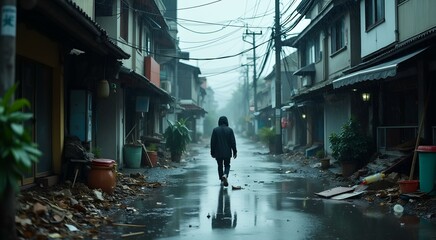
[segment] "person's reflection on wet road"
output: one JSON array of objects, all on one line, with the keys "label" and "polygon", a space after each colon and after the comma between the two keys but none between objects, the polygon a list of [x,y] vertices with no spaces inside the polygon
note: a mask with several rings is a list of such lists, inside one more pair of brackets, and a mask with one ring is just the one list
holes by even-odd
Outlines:
[{"label": "person's reflection on wet road", "polygon": [[212,221],[212,228],[235,228],[237,224],[237,216],[236,212],[235,212],[232,217],[231,209],[230,198],[227,192],[227,188],[221,187],[219,193],[218,203],[217,210],[216,214],[213,216]]}]

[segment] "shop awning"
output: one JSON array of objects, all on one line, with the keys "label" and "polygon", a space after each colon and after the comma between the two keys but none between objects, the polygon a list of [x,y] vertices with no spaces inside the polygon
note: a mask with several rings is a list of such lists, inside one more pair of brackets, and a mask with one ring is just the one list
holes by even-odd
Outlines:
[{"label": "shop awning", "polygon": [[399,64],[417,55],[426,49],[422,49],[417,51],[396,59],[371,67],[349,74],[343,77],[337,79],[333,81],[333,88],[339,88],[347,85],[351,85],[360,82],[371,80],[375,80],[382,79],[395,76],[397,73],[397,69]]},{"label": "shop awning", "polygon": [[314,63],[310,63],[312,64],[309,64],[301,68],[294,72],[294,76],[295,75],[303,76],[313,74],[315,72],[315,68]]}]

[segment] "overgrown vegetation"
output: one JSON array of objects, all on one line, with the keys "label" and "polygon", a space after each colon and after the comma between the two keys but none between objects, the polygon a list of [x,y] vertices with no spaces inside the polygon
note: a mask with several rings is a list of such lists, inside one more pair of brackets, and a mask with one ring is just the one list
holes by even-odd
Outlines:
[{"label": "overgrown vegetation", "polygon": [[329,137],[329,139],[331,144],[332,156],[337,160],[342,162],[347,161],[357,162],[361,163],[368,155],[370,148],[370,142],[368,137],[364,133],[361,128],[359,123],[355,119],[351,118],[347,123],[343,125],[339,134],[333,132]]},{"label": "overgrown vegetation", "polygon": [[23,174],[31,169],[32,165],[36,163],[42,154],[38,149],[36,144],[34,143],[29,131],[25,129],[24,122],[32,118],[34,114],[22,112],[25,107],[30,107],[29,101],[25,99],[20,99],[12,100],[17,87],[17,85],[12,86],[0,100],[0,183],[0,196],[2,196],[8,184],[17,192],[19,188],[19,184]]}]

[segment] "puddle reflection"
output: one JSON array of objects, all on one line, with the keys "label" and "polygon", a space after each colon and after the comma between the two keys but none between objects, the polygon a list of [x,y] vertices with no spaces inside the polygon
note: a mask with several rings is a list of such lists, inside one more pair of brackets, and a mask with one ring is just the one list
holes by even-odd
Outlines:
[{"label": "puddle reflection", "polygon": [[217,211],[212,217],[212,228],[235,228],[237,224],[237,214],[235,211],[232,216],[231,207],[230,197],[228,194],[228,189],[223,187],[221,187],[219,193],[217,209]]}]

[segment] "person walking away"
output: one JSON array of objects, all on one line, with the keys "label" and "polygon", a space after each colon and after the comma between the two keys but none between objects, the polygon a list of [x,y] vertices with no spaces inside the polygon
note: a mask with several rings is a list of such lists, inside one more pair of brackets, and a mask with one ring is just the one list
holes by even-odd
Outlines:
[{"label": "person walking away", "polygon": [[228,179],[230,168],[230,160],[232,156],[235,160],[237,156],[237,152],[235,136],[232,128],[229,127],[228,120],[226,116],[221,116],[218,121],[218,127],[214,128],[212,133],[210,142],[211,154],[212,158],[215,158],[217,163],[218,169],[218,175],[222,185],[228,187]]}]

